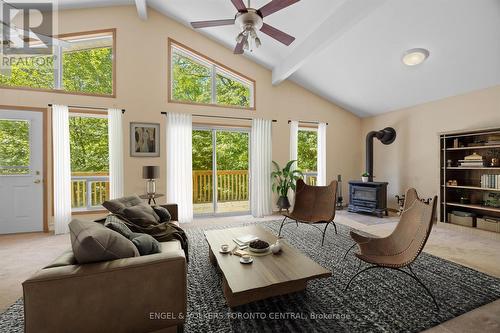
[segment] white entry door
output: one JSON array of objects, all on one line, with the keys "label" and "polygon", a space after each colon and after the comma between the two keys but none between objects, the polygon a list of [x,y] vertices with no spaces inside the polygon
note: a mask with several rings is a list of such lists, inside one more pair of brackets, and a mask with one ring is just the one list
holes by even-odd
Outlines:
[{"label": "white entry door", "polygon": [[0,234],[43,231],[43,226],[43,112],[10,110],[0,110]]}]

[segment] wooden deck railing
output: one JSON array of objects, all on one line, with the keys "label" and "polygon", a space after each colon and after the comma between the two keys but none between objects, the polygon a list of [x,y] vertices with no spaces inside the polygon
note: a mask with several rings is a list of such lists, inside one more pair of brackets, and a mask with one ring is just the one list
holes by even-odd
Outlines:
[{"label": "wooden deck railing", "polygon": [[[218,202],[237,201],[245,201],[249,199],[248,178],[248,170],[226,170],[224,171],[217,171],[217,183],[218,191],[217,196]],[[205,203],[213,201],[213,178],[211,170],[194,170],[192,174],[193,176],[193,203]]]},{"label": "wooden deck railing", "polygon": [[304,177],[304,182],[309,185],[316,186],[317,182],[317,172],[305,172],[303,173]]},{"label": "wooden deck railing", "polygon": [[76,210],[89,210],[98,208],[103,202],[109,199],[109,177],[108,173],[93,173],[79,172],[77,173],[72,173],[71,192],[71,196],[72,208]]}]

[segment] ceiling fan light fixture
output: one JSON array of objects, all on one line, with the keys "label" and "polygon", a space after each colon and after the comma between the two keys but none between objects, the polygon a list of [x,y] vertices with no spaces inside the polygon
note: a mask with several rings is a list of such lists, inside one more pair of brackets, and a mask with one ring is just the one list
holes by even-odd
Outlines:
[{"label": "ceiling fan light fixture", "polygon": [[255,39],[255,44],[258,49],[262,44],[259,38],[257,36]]}]

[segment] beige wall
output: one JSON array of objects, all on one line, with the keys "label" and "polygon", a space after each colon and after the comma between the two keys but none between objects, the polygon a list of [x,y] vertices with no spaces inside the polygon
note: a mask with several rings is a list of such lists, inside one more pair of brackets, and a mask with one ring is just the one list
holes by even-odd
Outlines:
[{"label": "beige wall", "polygon": [[[437,195],[439,191],[439,132],[490,127],[500,127],[500,85],[487,89],[448,98],[369,118],[362,119],[362,148],[364,152],[364,138],[369,131],[381,129],[388,126],[394,127],[397,132],[397,139],[391,146],[385,146],[376,140],[374,144],[374,173],[377,181],[389,181],[390,206],[397,207],[393,195],[404,192],[407,187],[415,187],[425,197]],[[364,158],[360,169],[364,170]]]},{"label": "beige wall", "polygon": [[[130,158],[129,153],[129,122],[134,121],[162,123],[161,135],[162,145],[165,138],[164,116],[159,113],[163,111],[201,113],[221,115],[260,117],[279,120],[273,126],[273,158],[281,163],[287,160],[289,155],[289,132],[288,119],[315,120],[329,122],[327,137],[327,180],[334,179],[338,173],[346,179],[356,178],[360,172],[359,160],[361,152],[359,141],[361,133],[361,120],[352,114],[292,83],[287,81],[278,86],[271,86],[271,72],[241,56],[232,55],[232,51],[190,29],[151,10],[147,22],[139,20],[134,6],[65,11],[60,13],[60,33],[65,33],[112,28],[117,28],[117,98],[92,97],[5,89],[0,89],[0,105],[44,107],[49,103],[123,108],[127,110],[124,117],[125,143],[125,193],[144,193],[144,182],[141,178],[141,168],[145,165],[160,165],[163,176],[165,173],[165,152],[158,158]],[[256,80],[256,112],[213,107],[167,104],[167,40],[168,36]],[[165,176],[159,180],[159,192],[165,192]],[[49,193],[49,207],[51,207],[51,193]]]}]

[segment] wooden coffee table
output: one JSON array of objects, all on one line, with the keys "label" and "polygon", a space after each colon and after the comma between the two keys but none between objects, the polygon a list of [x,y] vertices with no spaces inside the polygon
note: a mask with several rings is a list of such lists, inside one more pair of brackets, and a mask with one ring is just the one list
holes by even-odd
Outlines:
[{"label": "wooden coffee table", "polygon": [[301,291],[305,289],[309,280],[328,277],[332,275],[331,271],[324,268],[296,249],[287,244],[286,240],[280,240],[282,251],[279,255],[255,256],[252,264],[240,264],[238,255],[222,254],[219,251],[221,244],[228,244],[231,250],[234,246],[233,239],[242,235],[252,234],[271,244],[275,242],[277,237],[260,226],[249,226],[247,227],[233,228],[218,230],[205,231],[205,236],[209,246],[209,258],[212,263],[220,268],[223,275],[223,291],[228,305],[232,307],[275,296]]}]

